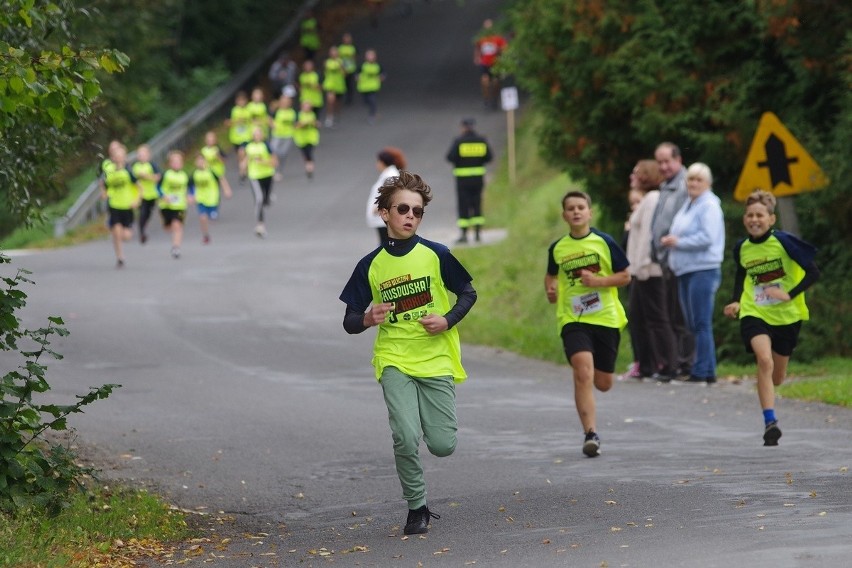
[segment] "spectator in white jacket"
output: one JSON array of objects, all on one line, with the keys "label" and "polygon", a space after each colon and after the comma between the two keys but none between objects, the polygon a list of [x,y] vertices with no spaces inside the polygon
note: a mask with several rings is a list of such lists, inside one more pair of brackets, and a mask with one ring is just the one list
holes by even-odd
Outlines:
[{"label": "spectator in white jacket", "polygon": [[406,160],[404,154],[400,149],[392,147],[385,147],[377,154],[376,163],[376,168],[380,173],[378,179],[372,187],[367,203],[366,212],[366,219],[368,227],[377,229],[379,236],[380,245],[389,239],[386,224],[379,215],[378,208],[376,201],[379,195],[379,190],[387,178],[399,175],[399,170],[406,168]]}]

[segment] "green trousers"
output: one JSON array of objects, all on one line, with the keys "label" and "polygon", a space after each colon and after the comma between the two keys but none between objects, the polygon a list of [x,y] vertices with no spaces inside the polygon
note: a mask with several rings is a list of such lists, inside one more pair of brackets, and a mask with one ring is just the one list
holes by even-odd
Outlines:
[{"label": "green trousers", "polygon": [[403,373],[394,367],[385,367],[380,378],[387,407],[393,442],[396,468],[403,491],[403,497],[408,503],[410,509],[416,509],[426,504],[426,490],[423,470],[419,455],[421,434],[430,453],[439,457],[449,456],[455,451],[457,440],[457,423],[455,405],[455,384],[452,377],[418,378]]}]

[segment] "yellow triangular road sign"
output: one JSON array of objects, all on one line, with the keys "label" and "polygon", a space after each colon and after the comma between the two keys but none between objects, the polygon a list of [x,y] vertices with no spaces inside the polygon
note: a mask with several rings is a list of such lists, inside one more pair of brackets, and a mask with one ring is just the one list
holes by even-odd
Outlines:
[{"label": "yellow triangular road sign", "polygon": [[820,189],[828,184],[828,180],[821,168],[798,141],[773,113],[765,111],[760,120],[734,193],[736,200],[744,201],[753,190],[762,189],[770,192],[779,197]]}]

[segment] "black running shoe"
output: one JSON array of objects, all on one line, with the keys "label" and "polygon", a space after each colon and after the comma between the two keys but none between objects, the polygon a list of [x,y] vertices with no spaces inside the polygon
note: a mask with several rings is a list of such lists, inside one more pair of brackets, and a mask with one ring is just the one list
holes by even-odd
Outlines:
[{"label": "black running shoe", "polygon": [[586,433],[582,450],[585,455],[589,457],[595,457],[600,455],[600,446],[601,444],[599,436],[595,432],[590,430],[590,431]]},{"label": "black running shoe", "polygon": [[782,433],[778,425],[778,421],[771,421],[766,425],[765,430],[763,437],[764,441],[764,446],[778,446],[778,441],[782,435]]},{"label": "black running shoe", "polygon": [[419,508],[414,510],[409,510],[406,523],[404,530],[404,535],[419,534],[423,534],[427,533],[429,529],[430,519],[440,519],[440,515],[434,514],[428,509],[425,504]]}]

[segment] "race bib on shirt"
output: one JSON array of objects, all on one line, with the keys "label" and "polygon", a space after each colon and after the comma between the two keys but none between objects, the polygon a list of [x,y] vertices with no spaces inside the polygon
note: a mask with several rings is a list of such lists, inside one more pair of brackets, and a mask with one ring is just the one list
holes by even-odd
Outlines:
[{"label": "race bib on shirt", "polygon": [[782,302],[782,300],[771,297],[766,293],[768,289],[775,288],[781,289],[780,283],[771,283],[773,284],[759,285],[754,285],[754,301],[757,306],[765,306],[774,305]]},{"label": "race bib on shirt", "polygon": [[593,292],[586,294],[572,297],[571,302],[572,312],[577,316],[594,313],[602,310],[603,304],[599,292]]}]

